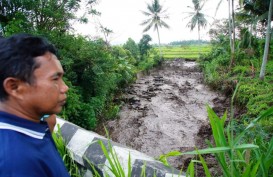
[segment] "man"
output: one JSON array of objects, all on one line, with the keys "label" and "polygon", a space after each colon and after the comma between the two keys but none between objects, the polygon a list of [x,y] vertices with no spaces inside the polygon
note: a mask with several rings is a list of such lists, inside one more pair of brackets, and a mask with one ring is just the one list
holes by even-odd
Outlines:
[{"label": "man", "polygon": [[20,34],[5,38],[0,39],[0,177],[70,177],[52,139],[47,123],[39,120],[45,115],[55,114],[60,112],[66,101],[66,95],[68,88],[62,79],[64,72],[59,60],[56,56],[56,49],[44,39],[30,35],[24,34]]}]

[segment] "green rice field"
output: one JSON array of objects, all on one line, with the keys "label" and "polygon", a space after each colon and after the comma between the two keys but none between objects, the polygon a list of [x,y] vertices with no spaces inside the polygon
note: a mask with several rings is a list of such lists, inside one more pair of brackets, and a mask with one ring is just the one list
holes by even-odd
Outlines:
[{"label": "green rice field", "polygon": [[[162,46],[161,48],[164,59],[173,59],[180,58],[192,60],[198,59],[200,55],[209,53],[211,49],[211,46],[207,44],[202,44],[204,45],[198,45],[180,46]],[[159,48],[156,49],[159,51]]]}]

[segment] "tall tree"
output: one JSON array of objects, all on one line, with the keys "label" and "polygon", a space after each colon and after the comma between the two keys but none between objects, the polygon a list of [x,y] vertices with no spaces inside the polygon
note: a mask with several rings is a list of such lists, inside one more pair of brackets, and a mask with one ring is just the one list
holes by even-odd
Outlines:
[{"label": "tall tree", "polygon": [[269,47],[271,35],[271,24],[272,12],[273,4],[273,0],[270,0],[269,11],[268,15],[267,28],[266,37],[266,41],[265,45],[264,50],[263,60],[260,73],[260,76],[259,76],[261,80],[264,80],[266,65],[268,57]]},{"label": "tall tree", "polygon": [[[231,57],[230,66],[231,68],[234,64],[235,60],[235,17],[234,4],[234,0],[229,0],[229,12],[230,13],[230,7],[231,9],[231,17],[230,14],[229,14],[230,28],[228,29],[232,30],[231,29],[233,30],[231,31],[230,32],[231,46]],[[231,7],[230,5],[231,2]]]},{"label": "tall tree", "polygon": [[[230,65],[231,67],[234,63],[235,51],[235,17],[234,4],[234,0],[228,0],[228,16],[229,32],[230,46],[231,56],[230,61]],[[216,9],[215,15],[215,17],[218,11],[219,7],[223,1],[224,0],[219,0],[219,2]]]},{"label": "tall tree", "polygon": [[184,19],[189,18],[191,18],[187,26],[188,27],[192,30],[197,26],[198,30],[198,39],[200,42],[201,37],[200,36],[200,29],[201,27],[205,28],[206,27],[208,22],[206,18],[207,15],[203,14],[205,13],[202,13],[203,6],[204,8],[205,1],[203,0],[192,0],[193,6],[194,7],[188,7],[192,9],[192,12],[187,12],[189,15]]},{"label": "tall tree", "polygon": [[[37,1],[33,0],[0,0],[0,25],[1,23],[3,33],[12,34],[12,33],[21,32],[46,31],[45,32],[56,30],[62,33],[68,31],[71,27],[71,21],[76,20],[87,20],[82,17],[78,18],[75,14],[80,8],[80,4],[81,0],[41,0]],[[95,4],[97,0],[91,0],[86,2],[85,6],[88,7],[88,13],[96,13],[91,6]]]},{"label": "tall tree", "polygon": [[105,27],[101,24],[99,24],[100,31],[103,33],[106,45],[109,46],[110,44],[108,39],[109,35],[113,33],[114,32],[110,29],[106,27]]},{"label": "tall tree", "polygon": [[142,11],[142,13],[148,17],[148,19],[142,22],[141,25],[147,25],[143,32],[146,32],[152,28],[150,27],[154,27],[154,31],[155,29],[157,31],[159,48],[160,48],[160,58],[162,59],[161,43],[160,42],[159,28],[163,27],[168,28],[169,28],[169,25],[165,22],[162,20],[168,18],[168,15],[166,14],[166,10],[167,9],[163,10],[163,6],[159,4],[159,0],[153,0],[151,4],[147,4],[147,13],[146,11]]},{"label": "tall tree", "polygon": [[149,55],[148,54],[148,52],[152,47],[149,43],[152,39],[149,35],[145,34],[146,35],[143,35],[138,45],[139,47],[140,55],[140,59],[143,60],[145,56]]},{"label": "tall tree", "polygon": [[130,51],[130,52],[135,59],[136,60],[137,60],[138,62],[140,53],[139,48],[135,41],[133,39],[129,38],[128,38],[127,42],[123,45],[123,48],[129,51]]}]

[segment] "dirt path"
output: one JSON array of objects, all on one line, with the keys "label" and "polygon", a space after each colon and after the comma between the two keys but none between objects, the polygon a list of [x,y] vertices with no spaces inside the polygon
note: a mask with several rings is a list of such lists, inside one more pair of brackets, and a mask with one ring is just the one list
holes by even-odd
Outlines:
[{"label": "dirt path", "polygon": [[[218,108],[223,108],[221,104],[225,102],[226,98],[219,94],[212,91],[203,84],[202,74],[195,62],[187,62],[179,59],[165,62],[161,67],[153,70],[147,75],[140,76],[136,83],[129,88],[124,96],[125,103],[120,113],[120,119],[108,122],[107,127],[113,140],[155,157],[173,150],[185,151],[192,150],[196,147],[204,147],[204,140],[210,136],[210,132],[208,124],[207,114],[205,105],[208,104],[214,108],[216,103]],[[171,158],[171,164],[175,167],[180,167],[189,160],[189,157]]]}]

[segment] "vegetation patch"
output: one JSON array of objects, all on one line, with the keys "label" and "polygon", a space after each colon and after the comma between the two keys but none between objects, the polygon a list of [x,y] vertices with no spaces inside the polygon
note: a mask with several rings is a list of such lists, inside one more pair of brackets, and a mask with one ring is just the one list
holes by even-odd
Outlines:
[{"label": "vegetation patch", "polygon": [[[161,47],[162,54],[165,60],[166,59],[176,59],[178,58],[195,60],[199,58],[202,55],[208,54],[211,50],[211,46],[208,44],[200,44],[202,45],[195,44],[197,45],[193,45],[183,46],[185,45],[177,46],[165,46]],[[155,48],[159,51],[157,52],[161,52],[159,48]]]}]

